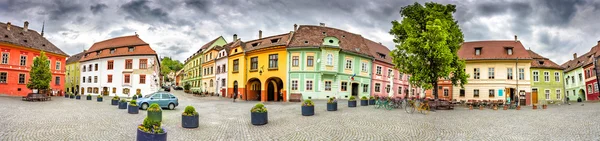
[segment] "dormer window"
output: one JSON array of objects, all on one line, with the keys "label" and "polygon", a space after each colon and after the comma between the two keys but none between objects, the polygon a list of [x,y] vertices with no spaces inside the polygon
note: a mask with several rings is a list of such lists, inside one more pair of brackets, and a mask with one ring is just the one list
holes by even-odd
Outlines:
[{"label": "dormer window", "polygon": [[544,61],[539,61],[539,64],[542,65],[544,64]]},{"label": "dormer window", "polygon": [[100,51],[96,51],[96,55],[100,55]]},{"label": "dormer window", "polygon": [[261,44],[259,43],[254,43],[253,42],[252,47],[255,47]]},{"label": "dormer window", "polygon": [[128,47],[128,51],[131,52],[133,52],[134,51],[134,47]]},{"label": "dormer window", "polygon": [[308,44],[310,42],[308,41],[304,41],[304,44]]},{"label": "dormer window", "polygon": [[480,55],[481,53],[482,48],[480,46],[479,48],[475,48],[475,55]]},{"label": "dormer window", "polygon": [[278,39],[271,39],[271,43],[275,43],[279,42],[280,38],[276,38]]},{"label": "dormer window", "polygon": [[323,35],[327,35],[326,32],[322,32]]},{"label": "dormer window", "polygon": [[386,55],[381,53],[378,53],[379,57],[385,59]]},{"label": "dormer window", "polygon": [[330,43],[334,43],[334,41],[330,39],[329,42]]},{"label": "dormer window", "polygon": [[512,55],[513,53],[513,47],[504,47],[506,52],[508,55]]},{"label": "dormer window", "polygon": [[114,53],[116,49],[112,48],[111,50],[110,48],[110,54],[113,54]]}]

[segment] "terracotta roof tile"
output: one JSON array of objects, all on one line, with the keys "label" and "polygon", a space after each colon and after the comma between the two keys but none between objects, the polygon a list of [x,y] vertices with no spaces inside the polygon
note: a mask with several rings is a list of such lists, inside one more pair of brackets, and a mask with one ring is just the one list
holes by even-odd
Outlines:
[{"label": "terracotta roof tile", "polygon": [[[86,55],[80,60],[81,62],[90,60],[95,59],[120,56],[144,55],[157,55],[155,51],[147,44],[139,44],[141,43],[146,43],[139,38],[140,37],[134,36],[125,36],[123,37],[119,37],[99,42],[94,44],[90,49],[91,50],[86,51]],[[129,47],[133,46],[134,50],[131,52],[129,52]],[[114,53],[111,53],[110,49],[114,49]],[[115,39],[117,41],[111,41]]]},{"label": "terracotta roof tile", "polygon": [[589,52],[585,53],[585,54],[578,57],[572,60],[570,60],[566,62],[561,65],[565,70],[563,71],[567,72],[577,68],[585,66],[589,64],[593,63],[593,57],[598,57],[596,56],[600,55],[600,45],[595,45],[597,46],[592,47]]},{"label": "terracotta roof tile", "polygon": [[275,35],[267,37],[262,37],[264,38],[244,42],[245,46],[244,51],[246,51],[246,52],[264,48],[279,46],[285,46],[287,45],[291,35],[291,33],[285,33],[283,34]]},{"label": "terracotta roof tile", "polygon": [[534,68],[541,68],[558,69],[563,69],[563,68],[554,62],[530,50],[527,50],[532,58],[534,59],[531,63],[531,67]]},{"label": "terracotta roof tile", "polygon": [[304,25],[300,25],[295,33],[293,38],[290,42],[288,47],[291,48],[314,47],[320,47],[323,43],[323,38],[330,36],[336,37],[339,41],[340,48],[345,51],[364,55],[371,56],[370,51],[365,42],[362,36],[342,30],[334,28],[322,26]]},{"label": "terracotta roof tile", "polygon": [[149,44],[147,43],[142,40],[136,35],[132,35],[130,36],[126,36],[118,37],[94,43],[91,48],[87,51],[92,52],[99,50],[118,47],[133,46],[141,45],[145,45]]},{"label": "terracotta roof tile", "polygon": [[[523,46],[520,41],[514,42],[516,41],[475,41],[473,42],[464,42],[458,52],[459,58],[466,60],[494,60],[515,59],[532,59],[527,50]],[[505,48],[511,48],[512,46],[513,54],[509,56]],[[475,48],[481,48],[480,56],[475,54]]]},{"label": "terracotta roof tile", "polygon": [[66,64],[70,64],[76,62],[77,62],[84,56],[85,52],[86,51],[82,52],[81,52],[75,55],[68,57],[67,61],[66,59]]},{"label": "terracotta roof tile", "polygon": [[7,30],[7,24],[0,22],[0,42],[3,42],[16,45],[34,49],[61,55],[67,56],[69,55],[64,52],[38,33],[38,32],[29,28],[28,31],[24,31],[24,28],[15,25],[11,25],[10,30]]},{"label": "terracotta roof tile", "polygon": [[[386,47],[379,43],[377,43],[368,39],[364,38],[366,44],[370,51],[370,54],[377,60],[391,64],[392,64],[392,56],[390,56],[390,49]],[[383,55],[385,56],[380,56]]]}]

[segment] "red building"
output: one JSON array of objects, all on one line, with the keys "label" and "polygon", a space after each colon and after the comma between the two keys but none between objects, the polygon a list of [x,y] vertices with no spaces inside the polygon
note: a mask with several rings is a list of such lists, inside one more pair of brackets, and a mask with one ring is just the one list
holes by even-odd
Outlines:
[{"label": "red building", "polygon": [[64,92],[65,72],[65,61],[68,55],[54,45],[45,38],[43,36],[43,30],[41,34],[33,30],[28,29],[28,22],[26,21],[23,27],[13,26],[10,22],[6,23],[0,23],[0,50],[0,95],[20,96],[24,96],[33,91],[29,89],[26,86],[30,78],[29,73],[33,64],[33,59],[39,55],[41,50],[42,51],[46,52],[46,55],[50,61],[50,70],[52,74],[51,87],[52,93],[56,94]]},{"label": "red building", "polygon": [[597,59],[598,55],[600,55],[600,41],[598,41],[598,45],[593,47],[592,48],[588,54],[590,55],[588,56],[583,56],[588,58],[585,59],[588,59],[583,67],[584,71],[585,83],[586,93],[585,100],[599,100],[600,90],[598,86],[597,73],[595,69],[594,68],[598,65],[595,59]]}]

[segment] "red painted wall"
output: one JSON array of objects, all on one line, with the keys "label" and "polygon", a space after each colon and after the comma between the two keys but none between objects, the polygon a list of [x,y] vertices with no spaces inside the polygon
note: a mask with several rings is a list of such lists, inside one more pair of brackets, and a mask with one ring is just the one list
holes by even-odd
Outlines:
[{"label": "red painted wall", "polygon": [[[589,101],[592,100],[596,100],[600,99],[598,97],[600,94],[598,91],[600,91],[600,90],[596,91],[594,89],[594,83],[597,83],[596,79],[592,79],[594,80],[587,81],[585,86],[586,90],[587,99],[585,99]],[[592,90],[591,92],[588,88],[588,85],[591,85],[592,86]]]}]

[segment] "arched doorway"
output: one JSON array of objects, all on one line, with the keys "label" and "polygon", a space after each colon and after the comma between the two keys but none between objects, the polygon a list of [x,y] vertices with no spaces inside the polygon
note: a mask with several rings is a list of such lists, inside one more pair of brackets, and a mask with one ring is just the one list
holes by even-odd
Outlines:
[{"label": "arched doorway", "polygon": [[85,89],[86,88],[82,87],[80,93],[82,95],[84,95]]},{"label": "arched doorway", "polygon": [[582,89],[579,90],[578,99],[577,99],[579,103],[579,99],[580,97],[581,101],[586,101],[586,98],[585,91]]},{"label": "arched doorway", "polygon": [[280,78],[276,77],[272,77],[266,80],[267,86],[266,85],[267,93],[266,92],[267,101],[277,101],[284,100],[283,97],[283,91],[282,93],[283,86],[283,82]]},{"label": "arched doorway", "polygon": [[234,81],[233,86],[233,95],[236,96],[234,95],[239,94],[238,91],[238,82],[236,81]]},{"label": "arched doorway", "polygon": [[261,86],[262,88],[261,82],[259,79],[255,78],[250,78],[252,79],[249,79],[246,87],[247,91],[245,96],[242,97],[246,100],[253,100],[260,101],[261,99],[261,93],[262,91]]}]

